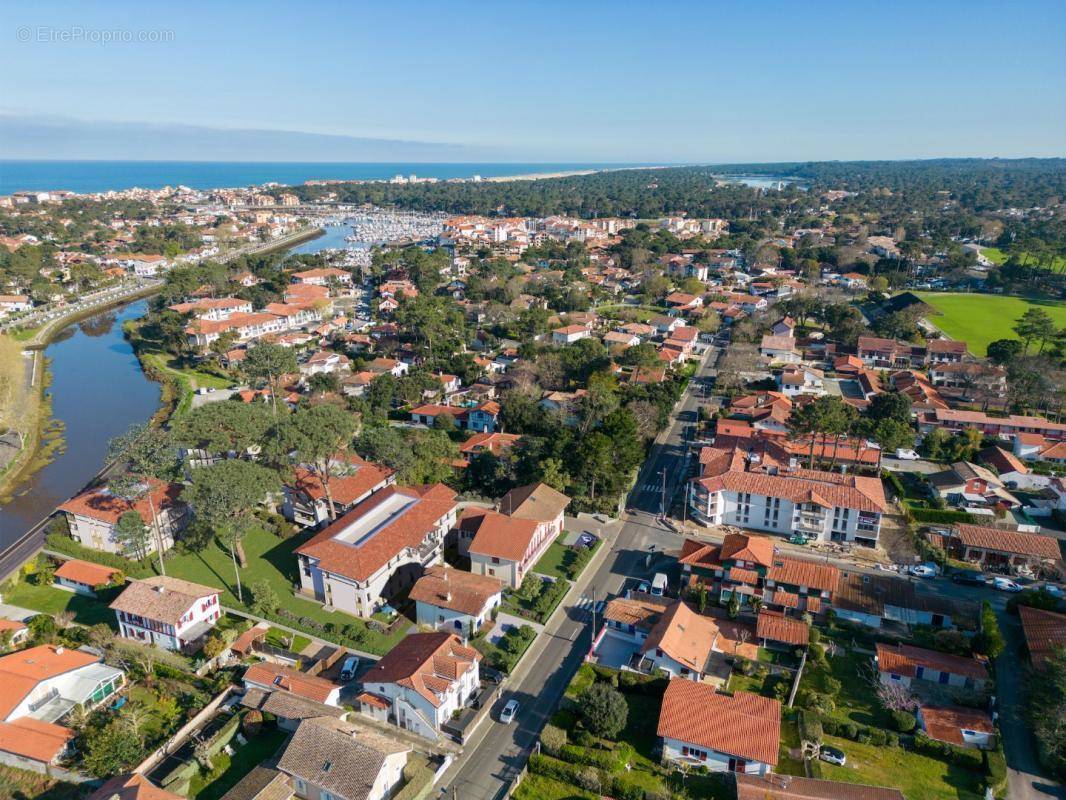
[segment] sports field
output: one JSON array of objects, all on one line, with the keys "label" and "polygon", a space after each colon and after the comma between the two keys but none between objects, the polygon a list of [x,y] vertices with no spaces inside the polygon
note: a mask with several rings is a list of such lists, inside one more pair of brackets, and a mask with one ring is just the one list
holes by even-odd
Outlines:
[{"label": "sports field", "polygon": [[1030,300],[1018,297],[986,294],[915,292],[921,299],[941,312],[929,320],[952,339],[967,341],[969,352],[984,357],[988,342],[1003,338],[1017,338],[1011,327],[1030,307],[1038,307],[1048,311],[1059,327],[1066,327],[1066,302],[1049,300]]}]

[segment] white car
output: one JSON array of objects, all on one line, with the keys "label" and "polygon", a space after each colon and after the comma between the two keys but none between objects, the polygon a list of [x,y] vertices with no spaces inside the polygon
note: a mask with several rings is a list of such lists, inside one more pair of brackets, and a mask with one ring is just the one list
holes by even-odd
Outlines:
[{"label": "white car", "polygon": [[501,723],[508,724],[514,721],[519,709],[519,705],[517,701],[511,698],[505,705],[500,714],[499,720]]},{"label": "white car", "polygon": [[829,746],[821,746],[819,754],[820,760],[839,766],[846,766],[846,755],[842,749]]},{"label": "white car", "polygon": [[995,590],[1012,593],[1017,593],[1022,591],[1021,586],[1008,578],[1002,577],[995,577],[992,582],[992,586]]},{"label": "white car", "polygon": [[902,460],[920,460],[920,457],[918,453],[912,449],[905,449],[901,448],[896,450],[896,458]]},{"label": "white car", "polygon": [[909,571],[914,576],[922,578],[934,578],[938,575],[939,571],[935,565],[929,564],[918,564],[911,567]]}]

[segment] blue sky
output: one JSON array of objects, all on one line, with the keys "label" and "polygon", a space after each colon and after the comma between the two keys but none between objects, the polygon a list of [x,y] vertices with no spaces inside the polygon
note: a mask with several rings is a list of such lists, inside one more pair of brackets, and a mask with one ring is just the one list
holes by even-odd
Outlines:
[{"label": "blue sky", "polygon": [[[1066,2],[896,1],[800,2],[516,2],[230,3],[5,2],[0,9],[0,156],[137,157],[142,145],[133,125],[79,138],[79,126],[119,122],[167,126],[295,132],[463,145],[453,155],[466,160],[724,161],[981,156],[1066,155]],[[57,40],[77,31],[163,32],[170,41],[139,43]],[[273,147],[281,158],[316,160],[314,138],[278,136]],[[179,157],[212,158],[218,138],[189,129]],[[58,139],[25,132],[24,122],[59,126]]]}]

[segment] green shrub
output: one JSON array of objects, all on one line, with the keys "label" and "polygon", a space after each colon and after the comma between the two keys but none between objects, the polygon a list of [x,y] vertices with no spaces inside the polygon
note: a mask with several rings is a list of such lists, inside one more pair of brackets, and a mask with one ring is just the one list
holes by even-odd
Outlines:
[{"label": "green shrub", "polygon": [[908,512],[914,522],[930,524],[943,524],[947,525],[959,523],[976,523],[974,515],[964,512],[945,509],[926,509],[909,507]]},{"label": "green shrub", "polygon": [[997,743],[997,747],[992,750],[983,751],[984,765],[987,777],[986,781],[987,786],[991,788],[996,797],[1005,797],[1008,782],[1007,766],[1001,742]]},{"label": "green shrub", "polygon": [[580,769],[576,776],[577,785],[589,792],[599,793],[602,783],[600,772],[596,768],[589,766],[585,766]]},{"label": "green shrub", "polygon": [[541,733],[540,740],[542,748],[550,755],[557,756],[562,748],[567,745],[567,735],[566,730],[550,723],[546,724]]},{"label": "green shrub", "polygon": [[914,739],[914,748],[916,752],[936,758],[972,771],[980,771],[984,769],[984,757],[982,751],[977,749],[962,747],[930,738],[924,732],[918,731]]},{"label": "green shrub", "polygon": [[909,733],[913,731],[916,725],[916,719],[914,715],[906,711],[900,710],[896,710],[892,712],[893,724],[896,730],[902,733]]}]

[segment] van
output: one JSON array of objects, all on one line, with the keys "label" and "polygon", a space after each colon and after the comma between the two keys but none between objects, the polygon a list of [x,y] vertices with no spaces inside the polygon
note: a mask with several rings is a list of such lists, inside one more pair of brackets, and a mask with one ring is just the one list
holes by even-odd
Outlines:
[{"label": "van", "polygon": [[651,592],[652,596],[665,596],[668,582],[667,577],[664,573],[656,573],[652,581]]},{"label": "van", "polygon": [[342,666],[340,677],[342,681],[349,681],[353,680],[359,667],[359,658],[356,656],[348,656],[345,660]]}]

